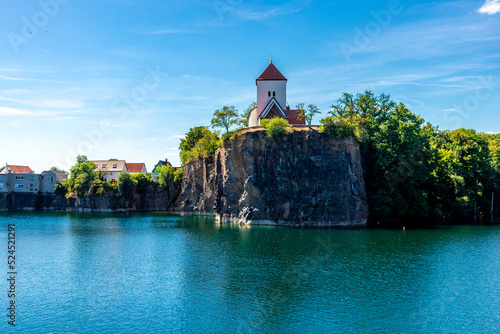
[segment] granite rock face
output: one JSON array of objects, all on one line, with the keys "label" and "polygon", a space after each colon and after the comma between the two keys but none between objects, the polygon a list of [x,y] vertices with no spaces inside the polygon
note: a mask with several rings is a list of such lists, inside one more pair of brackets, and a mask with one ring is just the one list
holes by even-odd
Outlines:
[{"label": "granite rock face", "polygon": [[215,181],[215,166],[213,157],[196,160],[186,163],[183,167],[183,171],[184,175],[180,192],[175,205],[175,210],[187,215],[191,214],[196,215],[207,215],[212,216],[214,215],[215,195],[214,189]]},{"label": "granite rock face", "polygon": [[301,127],[287,135],[278,138],[268,137],[265,131],[258,129],[244,130],[233,140],[226,140],[216,154],[214,161],[206,160],[194,161],[184,166],[184,179],[178,202],[181,211],[196,214],[213,213],[219,221],[231,221],[247,224],[322,226],[365,226],[368,218],[368,211],[359,143],[352,137],[339,140],[327,138],[315,128]]},{"label": "granite rock face", "polygon": [[101,196],[85,196],[77,198],[67,198],[63,195],[52,194],[0,193],[0,211],[72,211],[95,212],[140,212],[167,211],[174,201],[178,194],[178,189],[171,183],[166,190],[162,189],[158,184],[151,184],[143,194],[134,193],[132,198],[128,199],[122,197],[120,198],[113,193]]}]

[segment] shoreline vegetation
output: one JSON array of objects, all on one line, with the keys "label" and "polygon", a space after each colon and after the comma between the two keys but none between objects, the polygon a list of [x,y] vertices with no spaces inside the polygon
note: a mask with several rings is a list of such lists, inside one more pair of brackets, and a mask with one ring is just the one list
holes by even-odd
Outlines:
[{"label": "shoreline vegetation", "polygon": [[[471,220],[500,214],[500,208],[500,187],[500,134],[479,133],[471,129],[444,130],[425,122],[423,118],[413,113],[404,104],[393,102],[387,94],[375,96],[370,90],[355,96],[345,93],[333,104],[326,117],[321,119],[319,127],[311,125],[312,116],[320,112],[315,105],[310,104],[306,111],[303,103],[297,105],[308,125],[292,128],[285,119],[277,118],[264,121],[259,128],[246,128],[248,115],[256,107],[254,102],[240,115],[234,107],[225,107],[215,112],[211,124],[212,129],[221,128],[225,132],[211,130],[206,126],[192,127],[180,143],[180,157],[182,166],[192,161],[214,157],[217,151],[225,141],[235,140],[244,133],[265,129],[267,136],[276,140],[294,131],[316,130],[327,137],[340,139],[352,136],[360,143],[369,212],[369,224],[373,226],[402,222],[417,226],[431,222]],[[113,196],[129,200],[138,195],[143,197],[153,182],[150,175],[121,173],[116,182],[105,181],[102,173],[95,170],[95,165],[84,156],[79,156],[75,165],[71,169],[69,179],[55,186],[56,194],[71,198],[87,196]],[[183,183],[183,168],[176,169],[170,166],[163,166],[159,172],[159,185],[163,190],[176,189],[178,193]]]}]

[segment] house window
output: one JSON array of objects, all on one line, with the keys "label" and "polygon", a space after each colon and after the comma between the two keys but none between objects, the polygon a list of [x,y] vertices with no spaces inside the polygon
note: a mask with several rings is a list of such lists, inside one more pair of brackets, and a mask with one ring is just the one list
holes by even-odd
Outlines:
[{"label": "house window", "polygon": [[44,179],[44,176],[40,176],[40,178],[43,182]]},{"label": "house window", "polygon": [[22,180],[25,178],[22,176],[16,176],[16,180]]},{"label": "house window", "polygon": [[30,176],[30,179],[33,180],[34,180],[34,176]]},{"label": "house window", "polygon": [[275,91],[273,91],[273,97],[277,96],[276,95]]},{"label": "house window", "polygon": [[34,188],[34,184],[30,184],[30,189],[33,189]]},{"label": "house window", "polygon": [[271,94],[271,91],[268,91],[268,95],[270,98]]},{"label": "house window", "polygon": [[54,177],[52,175],[50,178],[51,183],[52,182],[54,181]]},{"label": "house window", "polygon": [[117,168],[117,164],[113,164],[113,168]]},{"label": "house window", "polygon": [[15,184],[15,189],[24,189],[24,184]]},{"label": "house window", "polygon": [[105,168],[106,166],[106,164],[102,164],[102,168]]},{"label": "house window", "polygon": [[0,188],[4,188],[4,184],[2,183],[0,183]]},{"label": "house window", "polygon": [[0,176],[0,180],[3,180],[3,176]]}]

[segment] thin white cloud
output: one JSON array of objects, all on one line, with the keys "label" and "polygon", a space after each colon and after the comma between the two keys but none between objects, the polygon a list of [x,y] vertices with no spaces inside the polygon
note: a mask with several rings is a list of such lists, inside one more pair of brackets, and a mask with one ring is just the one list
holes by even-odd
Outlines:
[{"label": "thin white cloud", "polygon": [[1,75],[0,74],[0,78],[1,80],[16,81],[26,81],[35,82],[54,83],[67,83],[63,81],[51,80],[40,79],[32,78],[26,78],[12,77]]},{"label": "thin white cloud", "polygon": [[79,108],[83,108],[84,104],[76,101],[60,100],[52,100],[48,101],[38,100],[30,100],[26,99],[24,100],[16,99],[5,97],[0,96],[0,101],[5,101],[18,103],[43,108],[63,108],[68,109]]},{"label": "thin white cloud", "polygon": [[500,12],[500,0],[486,0],[485,4],[477,10],[479,14],[480,13],[483,14],[492,15],[497,13]]},{"label": "thin white cloud", "polygon": [[4,107],[0,107],[0,116],[55,116],[61,114],[61,112],[42,110],[35,111],[31,110],[14,108]]},{"label": "thin white cloud", "polygon": [[236,14],[241,18],[246,21],[258,21],[267,19],[271,17],[293,14],[301,11],[310,1],[308,0],[301,0],[297,1],[293,1],[284,5],[280,6],[274,6],[273,8],[262,10],[250,10],[243,8],[236,10]]}]

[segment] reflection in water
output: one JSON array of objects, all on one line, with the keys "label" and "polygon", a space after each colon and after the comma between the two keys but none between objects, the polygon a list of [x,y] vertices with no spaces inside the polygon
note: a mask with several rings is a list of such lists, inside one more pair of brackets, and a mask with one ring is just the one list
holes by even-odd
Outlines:
[{"label": "reflection in water", "polygon": [[89,333],[104,332],[128,333],[151,332],[217,333],[250,332],[260,333],[459,332],[497,332],[500,328],[500,260],[500,225],[443,227],[430,230],[379,230],[369,229],[335,230],[296,229],[272,227],[242,227],[236,224],[216,224],[212,219],[161,214],[134,215],[98,214],[33,214],[0,214],[0,224],[3,231],[9,223],[16,223],[19,243],[19,332]]}]

